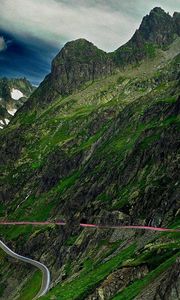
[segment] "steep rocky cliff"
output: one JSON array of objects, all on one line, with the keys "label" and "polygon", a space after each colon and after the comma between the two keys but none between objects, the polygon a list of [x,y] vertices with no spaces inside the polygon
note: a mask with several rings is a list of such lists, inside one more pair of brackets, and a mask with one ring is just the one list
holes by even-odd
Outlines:
[{"label": "steep rocky cliff", "polygon": [[131,39],[124,45],[115,51],[114,56],[116,63],[120,65],[125,65],[128,63],[139,63],[143,59],[148,57],[151,58],[155,57],[158,48],[164,48],[168,47],[179,34],[179,25],[180,13],[176,12],[172,17],[162,9],[159,7],[155,7],[150,13],[150,14],[144,17],[140,26]]},{"label": "steep rocky cliff", "polygon": [[113,70],[113,61],[110,55],[103,51],[99,49],[90,42],[84,39],[79,39],[74,41],[66,43],[65,45],[58,55],[52,60],[51,72],[45,79],[40,86],[40,89],[33,95],[31,100],[28,104],[32,108],[33,105],[37,105],[37,99],[41,106],[53,101],[58,95],[64,96],[70,94],[75,91],[82,87],[84,83],[90,84],[96,80],[96,79],[100,79],[112,74]]},{"label": "steep rocky cliff", "polygon": [[[140,57],[136,66],[127,64],[124,68],[115,62],[114,55],[104,53],[89,42],[83,39],[67,43],[52,63],[52,71],[12,120],[10,125],[1,132],[1,167],[0,214],[1,220],[65,220],[68,224],[63,227],[53,226],[41,226],[1,227],[0,234],[2,239],[17,252],[41,261],[47,265],[51,272],[52,280],[51,291],[41,299],[59,300],[82,299],[90,300],[125,299],[161,299],[176,300],[179,296],[179,277],[178,266],[179,246],[178,233],[160,233],[131,230],[80,228],[79,222],[111,225],[134,224],[177,228],[179,224],[178,200],[179,196],[179,126],[180,100],[179,69],[180,57],[179,50],[180,40],[177,35],[171,38],[168,32],[175,26],[172,18],[159,9],[154,9],[150,14],[151,23],[146,16],[142,23],[148,35],[147,40],[152,40],[160,45],[155,54],[141,61]],[[9,259],[6,255],[0,252],[0,285],[1,299],[31,300],[36,293],[42,277],[34,269]],[[164,30],[162,16],[170,22],[168,30]],[[162,28],[158,29],[156,38],[154,27],[157,19]],[[177,25],[178,15],[174,16]]]}]

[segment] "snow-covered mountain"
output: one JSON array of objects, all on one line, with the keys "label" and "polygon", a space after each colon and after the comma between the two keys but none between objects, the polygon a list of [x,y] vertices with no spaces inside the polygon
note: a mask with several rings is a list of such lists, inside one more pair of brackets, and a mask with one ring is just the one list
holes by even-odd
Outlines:
[{"label": "snow-covered mountain", "polygon": [[23,104],[28,98],[30,96],[34,89],[30,82],[28,81],[24,78],[17,79],[13,79],[1,78],[0,81],[0,129],[2,129],[9,123],[11,118],[13,117],[16,112]]}]

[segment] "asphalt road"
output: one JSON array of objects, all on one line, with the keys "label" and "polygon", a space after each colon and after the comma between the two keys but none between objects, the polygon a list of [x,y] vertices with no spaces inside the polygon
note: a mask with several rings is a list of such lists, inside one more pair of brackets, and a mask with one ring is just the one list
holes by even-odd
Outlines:
[{"label": "asphalt road", "polygon": [[23,262],[28,263],[38,268],[42,273],[42,282],[40,290],[37,295],[33,298],[33,300],[37,299],[41,296],[45,295],[48,292],[50,284],[50,273],[47,267],[43,264],[39,262],[34,260],[20,255],[14,252],[1,241],[0,242],[0,248],[10,256]]},{"label": "asphalt road", "polygon": [[[33,300],[37,299],[42,296],[46,294],[48,292],[50,284],[50,273],[47,267],[43,264],[39,262],[15,253],[9,248],[1,241],[0,242],[0,248],[1,248],[10,256],[23,262],[28,263],[38,268],[42,273],[42,282],[40,291],[38,293]],[[174,229],[157,227],[145,226],[140,226],[132,225],[128,226],[124,225],[114,226],[102,225],[90,224],[86,224],[80,223],[79,226],[82,227],[86,227],[103,229],[103,228],[107,229],[111,228],[116,229],[142,229],[156,231],[176,232],[180,232],[180,229]],[[0,225],[52,225],[56,225],[65,226],[66,222],[61,221],[57,222],[48,222],[50,221],[42,222],[29,222],[23,221],[25,222],[2,221],[4,222],[0,222]]]}]

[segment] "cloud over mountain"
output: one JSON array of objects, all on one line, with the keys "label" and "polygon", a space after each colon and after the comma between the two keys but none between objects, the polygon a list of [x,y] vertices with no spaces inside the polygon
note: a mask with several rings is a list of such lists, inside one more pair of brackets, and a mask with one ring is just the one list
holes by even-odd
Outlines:
[{"label": "cloud over mountain", "polygon": [[[139,26],[142,18],[145,15],[155,6],[160,6],[171,14],[176,10],[180,10],[180,4],[179,0],[154,0],[150,1],[142,0],[131,0],[127,1],[115,0],[21,0],[1,0],[0,21],[0,37],[6,33],[12,37],[12,43],[8,47],[7,51],[1,51],[0,61],[7,59],[9,62],[9,69],[11,74],[21,74],[29,77],[36,77],[36,83],[50,70],[50,62],[52,58],[61,48],[67,41],[80,38],[84,38],[92,42],[105,51],[113,51],[121,45],[128,41]],[[5,69],[1,68],[1,73],[8,73],[8,67],[6,63]],[[17,70],[13,62],[11,66],[11,60],[17,58]],[[1,37],[1,50],[5,46],[4,41]],[[17,42],[22,51],[20,52],[17,46]],[[24,71],[28,66],[29,70],[24,73]],[[4,57],[4,53],[11,56]],[[19,69],[19,61],[22,65]],[[27,67],[26,60],[29,62]],[[12,54],[13,49],[16,51]],[[40,71],[38,75],[38,68]]]}]

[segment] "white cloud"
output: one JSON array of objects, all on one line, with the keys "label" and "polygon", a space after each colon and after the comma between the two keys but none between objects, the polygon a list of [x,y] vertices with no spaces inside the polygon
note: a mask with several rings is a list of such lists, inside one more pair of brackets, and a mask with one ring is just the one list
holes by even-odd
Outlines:
[{"label": "white cloud", "polygon": [[0,52],[6,50],[7,47],[6,42],[3,36],[0,36]]},{"label": "white cloud", "polygon": [[98,46],[106,50],[112,50],[128,40],[131,36],[139,24],[132,16],[124,16],[121,12],[108,10],[107,6],[103,6],[91,7],[83,5],[77,5],[77,6],[65,4],[54,0],[15,0],[1,0],[0,23],[0,27],[11,32],[12,30],[19,34],[30,35],[52,42],[59,46],[66,41],[82,37],[94,42]]},{"label": "white cloud", "polygon": [[64,43],[70,40],[82,37],[91,41],[104,50],[111,51],[118,47],[123,43],[127,42],[139,25],[143,16],[149,12],[155,6],[161,6],[166,9],[171,13],[175,10],[177,10],[180,5],[178,0],[154,0],[150,1],[142,0],[128,0],[130,1],[119,0],[63,0],[1,0],[0,21],[0,27],[15,33],[24,35],[37,37],[48,42],[52,42],[59,47]]}]

